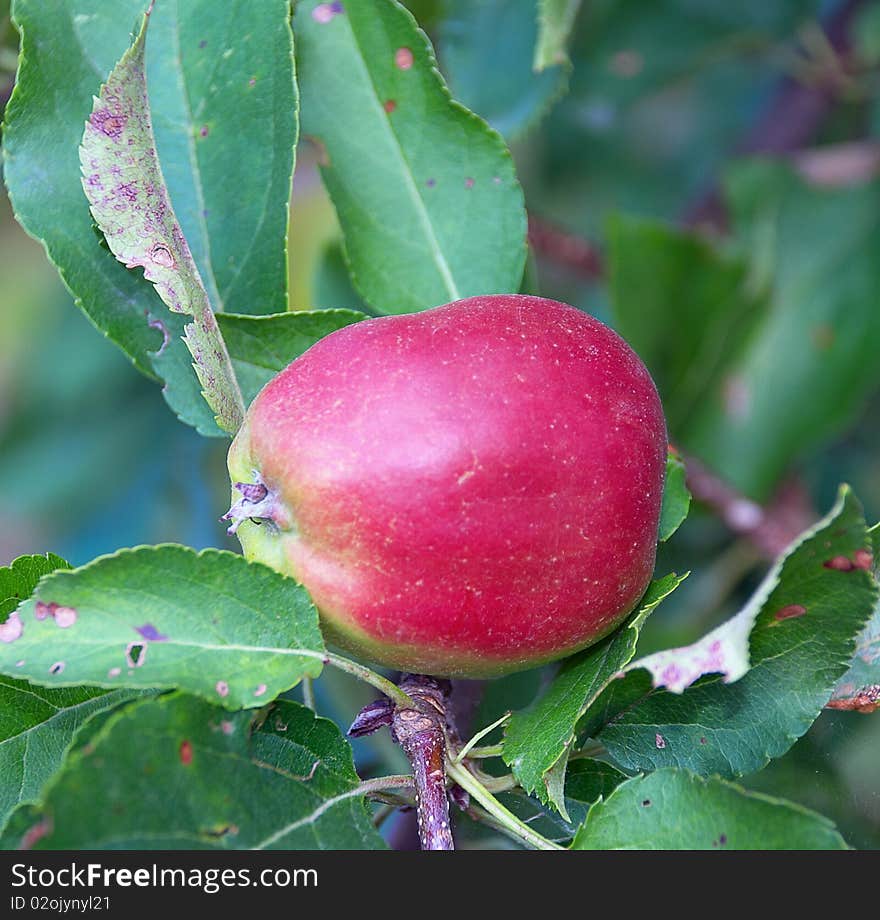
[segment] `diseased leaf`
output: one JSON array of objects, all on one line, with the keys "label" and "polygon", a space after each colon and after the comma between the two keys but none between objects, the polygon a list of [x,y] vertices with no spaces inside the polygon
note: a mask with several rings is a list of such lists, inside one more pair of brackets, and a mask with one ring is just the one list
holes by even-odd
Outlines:
[{"label": "diseased leaf", "polygon": [[575,737],[575,726],[587,708],[630,660],[635,652],[638,635],[647,617],[686,577],[671,574],[652,582],[630,619],[616,632],[598,644],[566,660],[544,695],[529,709],[515,713],[505,730],[503,757],[527,793],[536,794],[542,802],[554,801],[547,785],[548,775],[559,787],[559,776],[551,773],[559,761],[567,756]]},{"label": "diseased leaf", "polygon": [[33,597],[18,609],[22,633],[14,641],[0,644],[0,672],[26,678],[37,684],[58,687],[85,684],[113,688],[180,688],[231,709],[262,706],[306,676],[317,676],[322,668],[323,645],[315,609],[303,587],[266,567],[226,551],[206,550],[200,553],[182,546],[164,545],[121,551],[71,571],[54,574],[42,580]]},{"label": "diseased leaf", "polygon": [[[287,272],[285,246],[290,181],[296,137],[296,103],[288,0],[271,0],[244,7],[242,0],[222,5],[162,0],[153,12],[147,66],[153,127],[172,202],[203,278],[218,289],[223,306],[237,313],[280,312],[286,308]],[[23,38],[17,86],[7,108],[3,143],[4,175],[18,220],[30,234],[43,241],[73,296],[99,330],[121,347],[141,371],[164,382],[163,393],[177,415],[206,435],[222,436],[200,393],[189,353],[182,340],[184,318],[167,310],[151,285],[116,261],[109,249],[98,243],[82,187],[77,150],[95,94],[131,41],[130,31],[148,4],[143,0],[15,0],[13,14]],[[259,46],[259,59],[248,51]]]},{"label": "diseased leaf", "polygon": [[264,385],[291,362],[323,337],[345,326],[365,318],[364,314],[353,310],[332,309],[313,311],[293,312],[261,317],[224,314],[218,315],[218,322],[227,346],[247,406]]},{"label": "diseased leaf", "polygon": [[537,71],[542,71],[549,67],[567,62],[568,58],[566,48],[569,37],[582,0],[538,0],[538,20],[539,32],[534,52],[533,68]]},{"label": "diseased leaf", "polygon": [[678,529],[687,517],[690,508],[691,496],[686,484],[686,471],[684,463],[674,450],[670,449],[667,458],[666,473],[659,525],[659,541],[664,542],[670,538]]},{"label": "diseased leaf", "polygon": [[146,14],[132,48],[125,53],[104,84],[87,123],[80,150],[83,185],[93,215],[115,257],[128,268],[141,267],[171,312],[191,315],[194,321],[184,327],[184,340],[193,357],[194,367],[206,401],[214,412],[219,427],[234,435],[244,418],[244,405],[241,392],[201,277],[174,212],[160,168],[152,126],[146,81],[145,46],[150,13]]},{"label": "diseased leaf", "polygon": [[324,159],[322,173],[344,231],[346,252],[355,284],[371,307],[386,315],[417,311],[476,294],[517,292],[522,277],[526,251],[526,226],[522,192],[515,176],[513,163],[501,137],[451,98],[437,71],[433,51],[408,10],[392,0],[337,5],[305,0],[297,4],[294,19],[304,132],[322,144]]},{"label": "diseased leaf", "polygon": [[604,800],[592,806],[572,845],[572,849],[632,849],[677,850],[728,849],[735,850],[768,850],[847,849],[846,843],[829,820],[816,813],[789,802],[752,792],[718,778],[706,779],[682,770],[663,769],[646,776],[639,776],[622,783]]},{"label": "diseased leaf", "polygon": [[588,711],[579,728],[582,734],[599,739],[623,769],[648,770],[674,765],[706,775],[715,773],[730,777],[752,772],[785,753],[816,719],[851,660],[856,640],[877,601],[877,585],[864,566],[868,539],[860,504],[845,487],[829,516],[801,537],[778,562],[741,613],[692,646],[652,655],[631,663]]},{"label": "diseased leaf", "polygon": [[[87,750],[75,752],[48,792],[39,817],[32,809],[26,817],[45,832],[34,842],[37,849],[376,849],[385,846],[370,822],[349,747],[333,723],[292,702],[277,702],[263,719],[248,712],[227,713],[191,697],[176,694],[129,706],[109,720]],[[20,833],[25,820],[16,818],[16,830]]]},{"label": "diseased leaf", "polygon": [[[4,825],[11,811],[21,803],[36,800],[46,782],[59,768],[79,728],[92,716],[112,708],[133,695],[124,691],[106,692],[81,688],[60,690],[49,690],[32,686],[22,680],[0,677],[0,829]],[[41,577],[58,569],[70,569],[69,564],[59,556],[49,553],[19,557],[8,566],[0,568],[0,642],[12,646],[24,628],[15,609],[33,593]],[[27,661],[18,658],[15,663],[16,668],[23,669]]]},{"label": "diseased leaf", "polygon": [[783,164],[757,161],[736,166],[726,186],[740,248],[747,254],[755,280],[771,297],[771,307],[746,348],[726,371],[722,387],[702,402],[682,441],[691,451],[725,479],[757,501],[766,498],[791,463],[819,446],[849,423],[880,382],[880,316],[876,295],[880,282],[880,181],[846,188],[811,188]]},{"label": "diseased leaf", "polygon": [[767,298],[754,292],[746,260],[721,255],[708,241],[694,233],[684,232],[657,221],[617,214],[608,224],[611,299],[616,328],[644,360],[659,388],[672,437],[686,439],[688,423],[709,394],[721,391],[725,371],[732,364],[767,307]]},{"label": "diseased leaf", "polygon": [[[838,682],[827,708],[847,710],[869,713],[880,709],[880,602],[878,602],[871,618],[857,640],[855,654],[849,669]],[[880,525],[875,525],[870,531],[873,571],[876,578],[880,577]],[[863,556],[861,562],[868,562]]]},{"label": "diseased leaf", "polygon": [[566,89],[570,67],[564,58],[536,72],[532,65],[533,50],[537,41],[538,29],[534,0],[489,0],[476,4],[461,0],[447,3],[437,42],[441,67],[455,98],[484,119],[507,139],[512,140],[525,133],[541,119]]}]

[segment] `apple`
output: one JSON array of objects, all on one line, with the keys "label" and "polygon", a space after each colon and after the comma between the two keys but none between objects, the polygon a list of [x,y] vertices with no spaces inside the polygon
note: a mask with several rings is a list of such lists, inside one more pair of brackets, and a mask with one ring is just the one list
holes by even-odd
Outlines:
[{"label": "apple", "polygon": [[572,306],[528,295],[477,296],[420,313],[369,319],[329,334],[278,374],[257,395],[228,453],[234,504],[228,515],[249,559],[261,561],[303,583],[315,601],[329,640],[365,659],[400,670],[449,677],[487,677],[536,666],[582,649],[609,633],[633,609],[650,580],[654,565],[667,450],[667,430],[656,387],[641,360],[615,332]]}]

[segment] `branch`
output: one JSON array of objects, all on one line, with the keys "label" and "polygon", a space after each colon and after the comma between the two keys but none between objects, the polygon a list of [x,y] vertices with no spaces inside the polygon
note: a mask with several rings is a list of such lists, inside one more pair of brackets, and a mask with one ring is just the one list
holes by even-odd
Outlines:
[{"label": "branch", "polygon": [[762,506],[743,495],[694,457],[683,455],[687,474],[687,485],[694,499],[709,507],[727,526],[732,532],[748,538],[765,558],[774,559],[801,533],[816,521],[817,517],[805,489],[794,480],[784,483],[769,504]]},{"label": "branch", "polygon": [[400,687],[415,702],[412,708],[396,707],[392,717],[392,738],[400,744],[412,767],[416,793],[417,817],[422,850],[453,850],[454,846],[451,830],[445,768],[447,701],[450,688],[448,682],[420,675],[407,675],[400,681]]},{"label": "branch", "polygon": [[453,846],[446,781],[446,758],[447,740],[450,733],[448,702],[451,686],[448,681],[420,675],[405,675],[399,683],[400,698],[382,698],[369,704],[357,715],[348,732],[349,736],[358,737],[370,734],[385,726],[390,726],[393,740],[401,746],[412,768],[420,842],[422,850],[453,850]]},{"label": "branch", "polygon": [[605,271],[603,258],[598,246],[590,241],[573,234],[542,218],[529,213],[528,220],[528,241],[535,253],[554,263],[564,267],[588,281],[597,281],[603,278]]}]

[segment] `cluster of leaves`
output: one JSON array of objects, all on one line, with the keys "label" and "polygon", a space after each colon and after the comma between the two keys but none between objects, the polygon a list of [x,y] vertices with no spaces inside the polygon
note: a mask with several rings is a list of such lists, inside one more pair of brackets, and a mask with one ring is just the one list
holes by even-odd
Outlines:
[{"label": "cluster of leaves", "polygon": [[[17,218],[46,248],[83,311],[161,390],[177,417],[208,437],[234,432],[244,408],[267,380],[321,337],[366,315],[415,311],[476,293],[519,291],[526,259],[524,199],[503,136],[450,96],[425,34],[396,0],[368,4],[297,2],[292,24],[287,0],[213,10],[162,0],[146,21],[143,0],[119,0],[110,14],[92,0],[17,0],[13,11],[22,39],[21,65],[4,136],[5,176]],[[24,557],[0,573],[1,772],[1,841],[5,847],[381,847],[348,744],[336,725],[283,696],[302,679],[318,677],[328,660],[314,607],[302,586],[231,553],[164,545],[123,551],[69,572],[58,557]],[[850,700],[879,681],[876,528],[869,532],[859,502],[845,488],[831,513],[788,550],[739,614],[692,646],[636,658],[639,634],[648,616],[683,579],[673,574],[656,580],[621,631],[563,663],[538,700],[509,719],[499,751],[518,785],[502,798],[508,814],[573,847],[840,847],[846,844],[827,820],[792,804],[752,794],[729,782],[781,756],[809,728],[831,696]],[[809,335],[794,312],[803,301],[804,278],[751,279],[761,228],[771,221],[777,246],[800,246],[798,209],[816,204],[795,179],[781,181],[762,167],[746,169],[729,181],[737,216],[753,231],[731,255],[659,224],[620,219],[611,226],[611,293],[617,324],[658,374],[674,430],[748,490],[758,494],[774,481],[791,442],[805,440],[803,406],[795,397],[781,424],[770,402],[742,418],[700,413],[707,393],[721,399],[733,374],[761,399],[781,388],[765,352],[774,336]],[[564,90],[570,69],[563,49],[578,3],[542,0],[538,18],[531,3],[504,4],[531,26],[504,82],[510,97],[487,86],[486,53],[501,4],[449,16],[438,39],[456,95],[511,137],[535,122]],[[287,209],[300,117],[303,131],[320,145],[323,177],[339,218],[357,310],[297,311],[287,298]],[[834,390],[816,372],[832,360],[806,349],[795,395],[810,387],[823,436],[875,383],[861,361]],[[841,279],[832,250],[809,278],[819,326],[846,318],[856,288],[873,283],[871,274]],[[660,537],[668,540],[688,511],[683,466],[671,457]],[[673,344],[645,316],[663,317],[643,304],[646,291],[661,304],[677,297],[688,318]],[[764,438],[775,446],[761,463],[736,466],[736,446]],[[876,318],[857,316],[847,328],[869,350]],[[870,224],[871,199],[864,196],[855,238]],[[773,333],[754,339],[758,322]]]}]

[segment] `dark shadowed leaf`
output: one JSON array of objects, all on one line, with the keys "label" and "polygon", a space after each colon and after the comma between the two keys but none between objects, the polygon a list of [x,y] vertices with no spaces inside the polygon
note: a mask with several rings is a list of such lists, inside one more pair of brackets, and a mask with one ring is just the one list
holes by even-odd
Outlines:
[{"label": "dark shadowed leaf", "polygon": [[132,697],[134,692],[121,690],[108,692],[88,688],[49,689],[30,685],[24,681],[0,677],[0,816],[0,829],[12,810],[21,803],[36,801],[46,783],[61,766],[78,730],[94,715],[109,710]]},{"label": "dark shadowed leaf", "polygon": [[438,54],[443,71],[456,98],[510,140],[524,133],[540,119],[565,90],[569,68],[565,59],[553,61],[538,73],[533,69],[532,54],[537,40],[538,26],[534,0],[493,0],[475,5],[464,0],[447,3],[438,41]]},{"label": "dark shadowed leaf", "polygon": [[[188,696],[172,695],[130,706],[111,718],[87,748],[72,754],[66,767],[49,790],[40,814],[29,811],[26,817],[47,830],[35,847],[51,849],[365,849],[385,846],[369,820],[349,746],[333,722],[315,717],[311,710],[291,702],[278,702],[263,716],[248,712],[228,713]],[[14,829],[21,834],[25,820],[16,816]]]},{"label": "dark shadowed leaf", "polygon": [[322,175],[338,213],[354,283],[372,307],[387,315],[420,310],[476,294],[517,292],[522,277],[526,252],[523,198],[510,156],[501,137],[468,110],[453,102],[437,71],[432,48],[408,11],[392,0],[363,3],[330,4],[304,0],[296,5],[295,22],[304,132],[323,145]]},{"label": "dark shadowed leaf", "polygon": [[35,683],[57,687],[84,684],[113,688],[181,688],[230,709],[262,706],[306,676],[317,676],[322,668],[323,645],[315,609],[303,587],[260,564],[251,564],[237,554],[215,550],[195,551],[182,546],[164,545],[121,551],[74,570],[51,575],[41,582],[33,598],[19,608],[21,635],[14,641],[0,644],[0,672],[26,678]]},{"label": "dark shadowed leaf", "polygon": [[710,849],[763,850],[847,849],[846,843],[828,819],[792,803],[751,792],[719,779],[705,779],[682,770],[663,769],[647,776],[639,776],[622,783],[604,800],[593,806],[574,840],[572,849],[639,849],[694,850]]},{"label": "dark shadowed leaf", "polygon": [[554,805],[543,805],[520,791],[503,794],[499,798],[505,806],[534,830],[556,843],[565,844],[572,840],[579,826],[584,822],[590,805],[602,798],[607,798],[618,784],[627,779],[627,775],[605,762],[588,759],[578,759],[569,762],[565,777],[564,810],[568,818],[563,817]]}]

